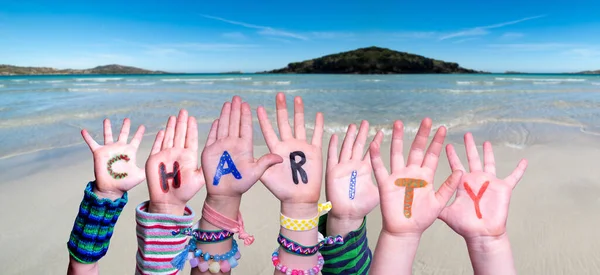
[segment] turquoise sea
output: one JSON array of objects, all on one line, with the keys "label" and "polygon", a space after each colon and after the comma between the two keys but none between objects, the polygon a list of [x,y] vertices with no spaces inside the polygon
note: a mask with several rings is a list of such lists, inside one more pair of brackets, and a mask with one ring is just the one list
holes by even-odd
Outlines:
[{"label": "turquoise sea", "polygon": [[[118,125],[123,118],[131,117],[134,127],[141,123],[146,124],[148,134],[156,133],[164,124],[168,115],[176,115],[179,108],[185,108],[198,118],[202,136],[206,135],[207,126],[217,117],[223,102],[238,94],[254,108],[262,104],[273,115],[275,92],[287,92],[290,103],[293,96],[303,96],[306,105],[309,124],[318,110],[325,113],[327,133],[343,133],[349,123],[359,123],[361,119],[370,120],[373,134],[379,128],[389,133],[393,119],[403,119],[408,132],[414,132],[423,116],[432,117],[435,126],[443,125],[449,128],[451,138],[457,139],[466,131],[475,131],[480,142],[484,138],[516,148],[522,148],[538,143],[552,142],[560,139],[600,135],[600,76],[582,75],[368,75],[211,75],[198,75],[68,76],[20,76],[0,77],[0,159],[48,149],[69,147],[81,144],[80,129],[87,128],[97,137],[101,136],[102,118],[109,117]],[[254,142],[263,143],[262,137],[257,135]],[[255,123],[255,133],[260,134],[259,126]]]}]

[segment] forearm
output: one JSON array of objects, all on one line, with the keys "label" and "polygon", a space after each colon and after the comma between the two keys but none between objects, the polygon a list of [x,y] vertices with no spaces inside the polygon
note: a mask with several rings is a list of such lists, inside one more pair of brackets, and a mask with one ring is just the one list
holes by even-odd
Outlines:
[{"label": "forearm", "polygon": [[466,239],[467,246],[473,269],[475,275],[509,275],[516,274],[516,270],[514,265],[514,261],[510,244],[508,237],[506,233],[498,237],[481,237]]},{"label": "forearm", "polygon": [[412,266],[420,240],[421,235],[395,235],[382,230],[380,234],[375,252],[370,274],[400,274],[412,274]]},{"label": "forearm", "polygon": [[366,218],[361,219],[357,226],[355,221],[341,221],[328,215],[325,215],[320,217],[319,226],[319,231],[324,235],[339,235],[343,236],[344,244],[337,244],[329,246],[324,246],[321,251],[325,261],[322,272],[323,275],[345,274],[350,275],[360,275],[367,274],[370,269],[372,257],[372,253],[368,245],[366,226]]},{"label": "forearm", "polygon": [[121,192],[106,194],[98,191],[96,187],[96,182],[89,182],[84,192],[84,197],[81,203],[67,246],[70,255],[68,269],[67,273],[71,275],[84,274],[99,274],[98,262],[107,252],[114,227],[122,210],[127,202],[127,197],[126,193]]},{"label": "forearm", "polygon": [[[237,220],[241,201],[241,197],[223,197],[225,196],[217,197],[207,195],[205,203],[224,216],[233,220]],[[217,243],[197,243],[197,247],[203,251],[207,251],[212,255],[217,254],[221,255],[231,250],[232,246],[233,238]],[[210,223],[203,216],[200,220],[199,229],[205,231],[207,230],[212,231],[221,229]],[[230,274],[231,272],[210,273],[210,271],[202,272],[197,268],[192,268],[190,273],[196,275],[203,274],[201,275],[210,274]]]},{"label": "forearm", "polygon": [[[318,210],[317,203],[301,203],[297,204],[291,203],[285,203],[281,202],[281,213],[286,216],[295,219],[311,219],[318,215]],[[286,266],[291,269],[302,270],[307,270],[313,268],[317,263],[317,255],[307,256],[301,256],[288,253],[279,248],[279,257],[281,264]],[[280,234],[297,243],[307,246],[313,246],[317,244],[318,240],[318,227],[305,231],[295,231],[289,230],[283,227],[280,227]],[[275,268],[275,274],[286,274],[279,271]]]}]

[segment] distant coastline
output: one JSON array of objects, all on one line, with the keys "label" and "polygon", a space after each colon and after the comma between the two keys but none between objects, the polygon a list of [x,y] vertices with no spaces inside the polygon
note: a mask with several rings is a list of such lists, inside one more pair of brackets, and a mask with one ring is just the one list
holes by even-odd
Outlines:
[{"label": "distant coastline", "polygon": [[114,64],[111,65],[99,66],[89,69],[59,69],[47,67],[24,67],[8,65],[0,65],[0,76],[29,75],[119,75],[117,74],[124,75],[134,74],[141,75],[150,74],[154,75],[161,74],[172,74],[164,71],[154,71],[128,66]]}]

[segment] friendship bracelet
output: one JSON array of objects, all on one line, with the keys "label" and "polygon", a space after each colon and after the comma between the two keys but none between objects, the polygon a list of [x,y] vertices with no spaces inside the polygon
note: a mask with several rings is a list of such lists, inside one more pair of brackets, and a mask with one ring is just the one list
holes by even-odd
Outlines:
[{"label": "friendship bracelet", "polygon": [[326,245],[343,244],[344,242],[343,237],[340,235],[333,237],[330,236],[322,239],[316,245],[312,246],[304,246],[286,237],[280,233],[277,239],[278,242],[283,249],[285,251],[291,254],[302,256],[311,256],[316,254],[322,247]]},{"label": "friendship bracelet", "polygon": [[293,231],[306,231],[311,230],[318,226],[319,216],[325,214],[330,210],[331,210],[332,206],[331,202],[327,202],[318,205],[318,213],[316,217],[309,219],[295,219],[288,217],[283,214],[280,214],[280,225],[284,228]]},{"label": "friendship bracelet", "polygon": [[322,270],[324,263],[324,259],[321,254],[317,252],[317,265],[316,265],[310,269],[304,270],[300,270],[292,269],[282,264],[279,259],[278,247],[272,255],[272,262],[276,269],[287,275],[293,275],[291,274],[298,275],[317,275]]},{"label": "friendship bracelet", "polygon": [[147,212],[148,202],[143,202],[136,209],[136,233],[138,240],[138,248],[136,256],[136,274],[175,274],[178,270],[170,263],[186,246],[189,237],[183,235],[173,235],[172,232],[193,226],[194,213],[193,210],[186,206],[183,216],[154,213]]},{"label": "friendship bracelet", "polygon": [[224,216],[216,211],[205,202],[203,209],[203,217],[206,221],[219,228],[225,230],[238,234],[238,239],[244,240],[244,245],[249,246],[254,242],[254,237],[248,234],[244,229],[244,223],[242,217],[241,212],[238,211],[238,217],[237,221]]},{"label": "friendship bracelet", "polygon": [[[182,270],[185,264],[185,260],[189,258],[190,266],[193,268],[197,267],[202,272],[208,271],[211,273],[228,272],[233,268],[237,267],[238,263],[237,261],[241,258],[237,242],[233,239],[231,250],[226,253],[221,255],[217,254],[212,255],[207,252],[203,251],[199,248],[197,248],[196,241],[192,239],[181,253],[171,261],[171,264],[179,270]],[[194,256],[188,256],[188,254],[192,255]]]},{"label": "friendship bracelet", "polygon": [[106,198],[100,199],[93,191],[94,181],[88,183],[85,189],[83,198],[68,241],[67,246],[70,254],[77,262],[88,264],[94,263],[101,259],[107,252],[114,228],[119,216],[128,200],[128,194],[125,192],[122,197],[114,201]]},{"label": "friendship bracelet", "polygon": [[196,241],[202,244],[209,243],[218,243],[229,239],[233,237],[234,233],[226,230],[204,230],[189,228],[182,228],[184,229],[179,229],[171,232],[174,235],[185,235],[190,236]]}]

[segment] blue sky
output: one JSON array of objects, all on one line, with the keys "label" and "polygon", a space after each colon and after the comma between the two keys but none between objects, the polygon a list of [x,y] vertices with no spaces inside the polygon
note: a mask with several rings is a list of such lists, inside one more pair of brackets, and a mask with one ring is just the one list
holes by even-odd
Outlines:
[{"label": "blue sky", "polygon": [[288,63],[373,45],[459,63],[462,67],[497,72],[512,70],[531,72],[567,72],[600,68],[600,1],[480,1],[381,1],[377,0],[365,1],[176,1],[14,1],[0,0],[0,64],[65,68],[85,68],[114,63],[175,72],[219,72],[237,70],[251,72],[285,67]]}]

